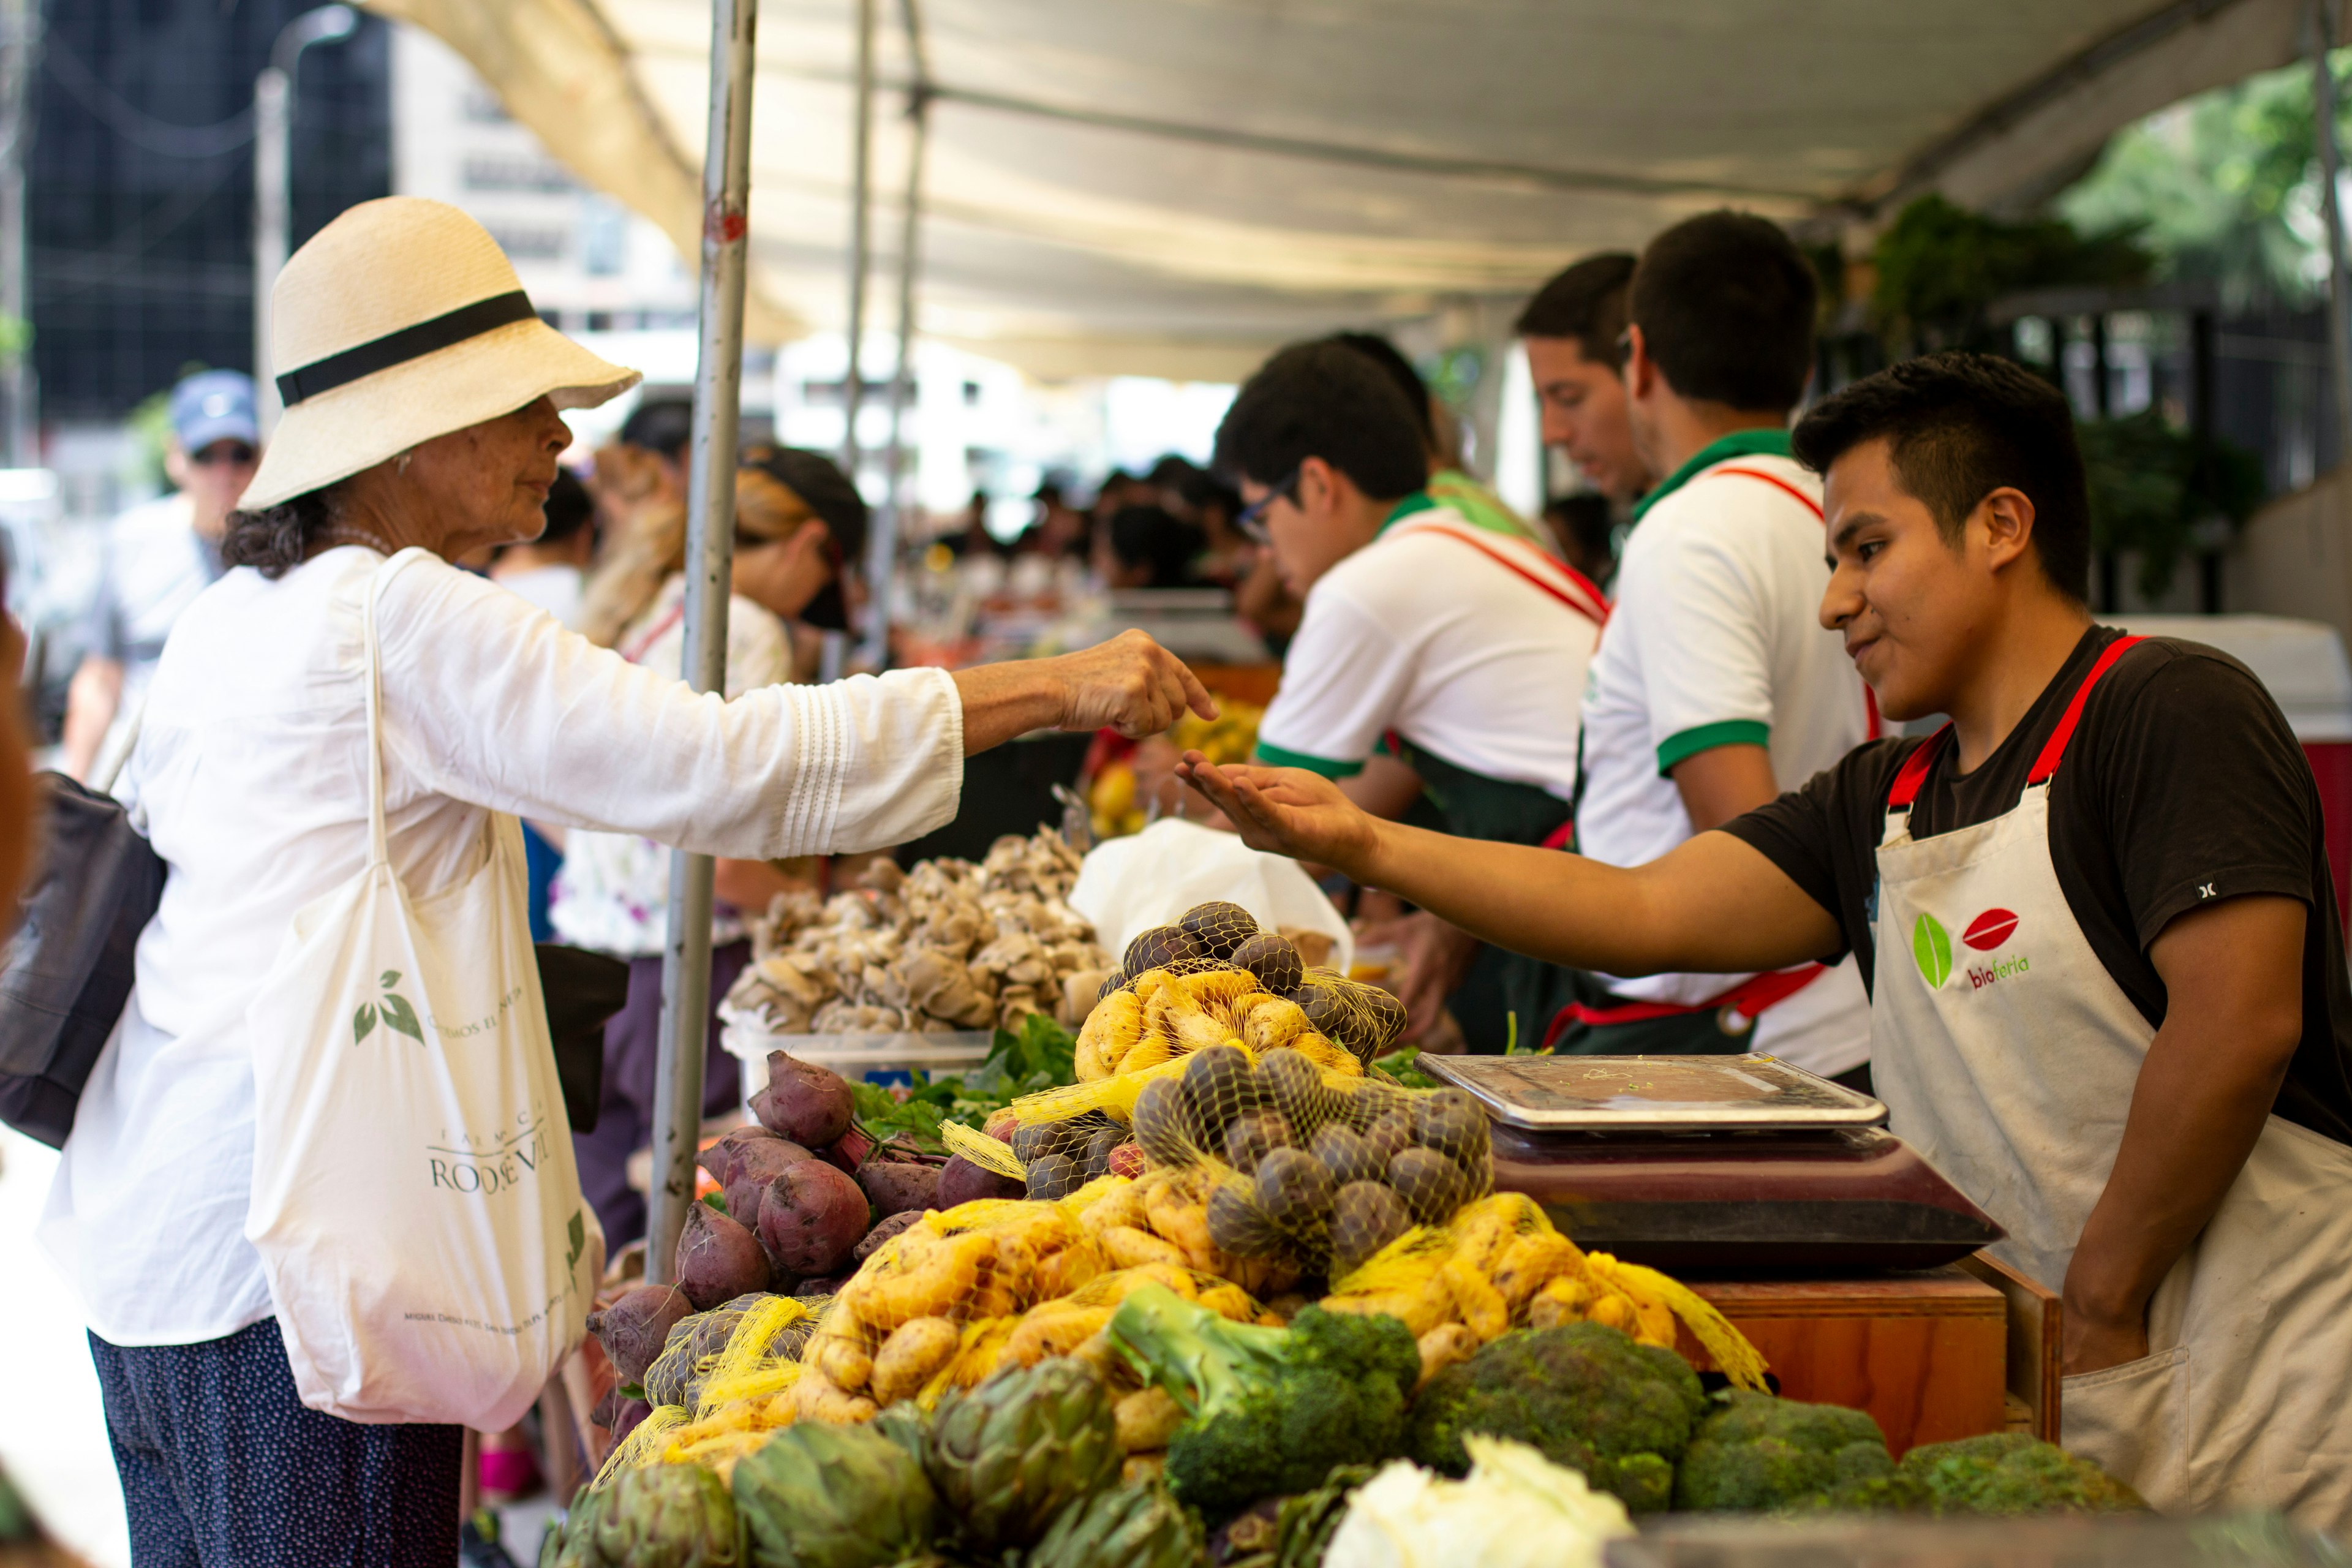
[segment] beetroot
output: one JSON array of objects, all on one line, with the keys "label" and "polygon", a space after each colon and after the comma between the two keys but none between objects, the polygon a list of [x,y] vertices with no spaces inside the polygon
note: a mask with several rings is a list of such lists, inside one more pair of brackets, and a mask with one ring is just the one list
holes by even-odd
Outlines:
[{"label": "beetroot", "polygon": [[748,1228],[756,1231],[761,1197],[769,1183],[793,1164],[810,1159],[810,1152],[801,1145],[771,1134],[760,1140],[747,1142],[734,1161],[730,1173],[725,1179],[725,1198],[728,1215]]},{"label": "beetroot", "polygon": [[616,1406],[614,1424],[610,1429],[613,1442],[614,1446],[627,1437],[634,1429],[651,1414],[652,1407],[648,1402],[642,1400],[625,1400]]},{"label": "beetroot", "polygon": [[1026,1183],[1021,1179],[1003,1176],[958,1156],[951,1157],[940,1173],[933,1206],[948,1210],[966,1202],[988,1198],[1021,1198],[1026,1195]]},{"label": "beetroot", "polygon": [[777,1269],[803,1279],[832,1274],[842,1267],[867,1229],[869,1209],[866,1194],[852,1177],[819,1159],[796,1163],[773,1179],[761,1200],[759,1239]]},{"label": "beetroot", "polygon": [[912,1210],[917,1212],[936,1206],[940,1173],[939,1166],[915,1162],[869,1161],[856,1173],[856,1180],[871,1203],[876,1215],[886,1217]]},{"label": "beetroot", "polygon": [[671,1326],[693,1310],[693,1302],[677,1287],[648,1285],[631,1289],[608,1306],[588,1315],[586,1329],[599,1339],[624,1384],[640,1384],[649,1365],[662,1349]]},{"label": "beetroot", "polygon": [[747,1152],[761,1144],[786,1142],[763,1126],[752,1123],[733,1130],[698,1154],[698,1163],[723,1187],[732,1180],[736,1169]]},{"label": "beetroot", "polygon": [[853,1260],[862,1264],[887,1241],[920,1220],[925,1210],[908,1209],[890,1215],[877,1222],[852,1252]]},{"label": "beetroot", "polygon": [[838,1074],[779,1050],[768,1055],[769,1082],[751,1100],[751,1108],[761,1123],[772,1131],[814,1151],[834,1143],[850,1128],[854,1102],[847,1082]]},{"label": "beetroot", "polygon": [[768,1259],[755,1233],[704,1203],[691,1204],[677,1245],[675,1272],[677,1282],[697,1310],[708,1310],[740,1295],[766,1290],[772,1276]]},{"label": "beetroot", "polygon": [[854,1177],[877,1146],[877,1141],[862,1128],[854,1125],[832,1144],[819,1152],[817,1156]]}]

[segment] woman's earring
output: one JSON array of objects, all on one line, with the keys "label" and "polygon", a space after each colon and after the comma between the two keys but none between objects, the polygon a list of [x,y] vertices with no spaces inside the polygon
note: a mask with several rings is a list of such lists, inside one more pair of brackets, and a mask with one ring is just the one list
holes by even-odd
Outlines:
[{"label": "woman's earring", "polygon": [[396,477],[404,478],[414,458],[414,449],[399,453],[394,459]]}]

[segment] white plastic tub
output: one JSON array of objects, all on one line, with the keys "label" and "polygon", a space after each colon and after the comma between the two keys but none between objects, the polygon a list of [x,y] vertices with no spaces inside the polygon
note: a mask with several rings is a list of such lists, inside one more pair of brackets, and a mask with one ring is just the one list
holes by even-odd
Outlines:
[{"label": "white plastic tub", "polygon": [[992,1030],[947,1033],[832,1034],[772,1032],[758,1016],[722,1006],[722,1047],[744,1064],[743,1085],[747,1110],[749,1097],[765,1085],[764,1061],[769,1053],[779,1050],[834,1070],[848,1079],[887,1086],[910,1084],[913,1074],[961,1074],[981,1067],[993,1043]]}]

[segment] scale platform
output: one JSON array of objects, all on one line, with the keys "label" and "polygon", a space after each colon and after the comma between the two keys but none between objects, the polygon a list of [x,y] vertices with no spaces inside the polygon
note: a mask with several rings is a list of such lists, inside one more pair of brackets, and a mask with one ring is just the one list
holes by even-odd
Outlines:
[{"label": "scale platform", "polygon": [[1491,1116],[1496,1188],[1527,1193],[1580,1245],[1659,1268],[1687,1273],[1799,1272],[1839,1275],[1937,1268],[2000,1240],[2005,1232],[1916,1152],[1884,1129],[1885,1104],[1768,1056],[1708,1057],[1421,1057],[1421,1069],[1478,1098]]}]

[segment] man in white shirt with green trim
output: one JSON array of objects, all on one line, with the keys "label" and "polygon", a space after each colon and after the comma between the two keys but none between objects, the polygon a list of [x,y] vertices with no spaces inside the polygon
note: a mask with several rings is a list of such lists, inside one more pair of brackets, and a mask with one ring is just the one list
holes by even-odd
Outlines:
[{"label": "man in white shirt with green trim", "polygon": [[[1216,468],[1236,481],[1247,504],[1242,523],[1267,538],[1286,587],[1305,599],[1304,619],[1287,651],[1281,687],[1260,723],[1258,757],[1339,780],[1369,810],[1401,817],[1423,788],[1454,834],[1534,845],[1565,834],[1574,786],[1580,691],[1606,606],[1598,590],[1529,541],[1480,528],[1425,492],[1429,473],[1421,431],[1404,394],[1362,353],[1338,342],[1297,343],[1275,356],[1242,388],[1218,432]],[[1526,1038],[1571,994],[1566,971],[1490,949],[1496,984]],[[1413,770],[1403,799],[1377,799],[1384,782],[1364,765],[1385,746]],[[1500,1050],[1500,1033],[1472,1047]]]},{"label": "man in white shirt with green trim", "polygon": [[[1577,806],[1576,847],[1590,858],[1618,866],[1643,865],[1829,766],[1877,731],[1869,694],[1817,612],[1826,578],[1819,481],[1790,457],[1787,423],[1811,371],[1816,284],[1808,262],[1782,232],[1762,218],[1720,211],[1690,219],[1656,237],[1632,278],[1623,378],[1634,441],[1652,471],[1666,476],[1641,501],[1615,584],[1617,600],[1586,689],[1583,770]],[[1856,1073],[1870,1057],[1866,996],[1851,961],[1754,976],[1674,973],[1604,982],[1557,1020],[1557,1048],[1601,1054],[1767,1052],[1827,1076]]]}]

